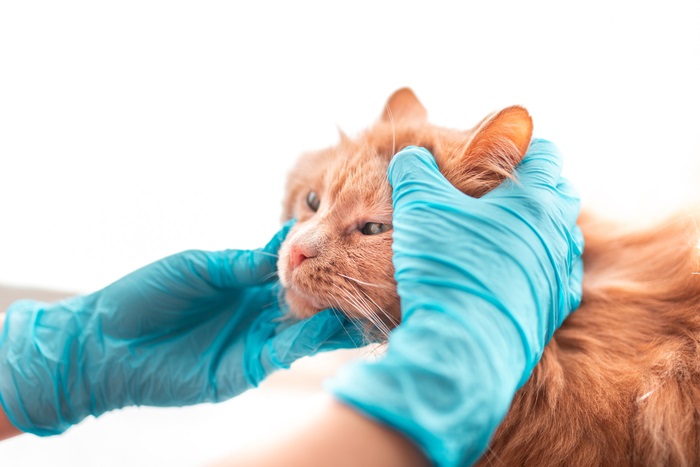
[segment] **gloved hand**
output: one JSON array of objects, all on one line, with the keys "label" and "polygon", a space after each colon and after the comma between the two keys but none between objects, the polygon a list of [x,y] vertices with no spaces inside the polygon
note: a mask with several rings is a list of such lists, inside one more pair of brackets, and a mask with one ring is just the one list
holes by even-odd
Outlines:
[{"label": "gloved hand", "polygon": [[133,405],[178,406],[227,399],[255,386],[273,370],[287,367],[298,358],[324,350],[360,344],[363,331],[332,310],[326,310],[307,320],[284,319],[278,298],[279,287],[276,283],[276,253],[288,230],[288,225],[263,249],[248,251],[229,250],[218,252],[189,251],[171,256],[140,269],[95,293],[51,304],[28,301],[16,302],[9,308],[0,340],[0,401],[11,422],[21,430],[40,435],[57,434],[91,414],[97,416],[108,410]]},{"label": "gloved hand", "polygon": [[382,360],[344,368],[329,385],[331,392],[343,402],[405,434],[416,443],[437,466],[469,465],[478,459],[508,409],[517,389],[526,381],[552,334],[579,304],[581,296],[583,236],[575,224],[580,208],[579,199],[567,181],[560,178],[561,158],[556,148],[546,141],[535,140],[516,172],[517,181],[508,180],[479,200],[462,194],[445,180],[428,150],[410,147],[395,156],[389,168],[394,204],[393,258],[403,318],[402,324],[390,335],[388,350]]}]

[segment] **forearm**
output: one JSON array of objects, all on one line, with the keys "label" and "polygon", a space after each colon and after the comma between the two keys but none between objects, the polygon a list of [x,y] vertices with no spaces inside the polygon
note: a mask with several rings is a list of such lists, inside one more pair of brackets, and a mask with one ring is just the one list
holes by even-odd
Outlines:
[{"label": "forearm", "polygon": [[0,406],[0,441],[6,439],[22,434],[22,432],[11,424],[6,415],[1,404]]},{"label": "forearm", "polygon": [[[11,424],[7,417],[1,404],[0,405],[0,440],[2,440],[16,436],[22,434],[22,432]],[[2,335],[2,331],[4,324],[5,318],[5,314],[3,311],[0,315],[0,335]]]},{"label": "forearm", "polygon": [[329,390],[340,400],[385,423],[415,441],[437,466],[468,465],[476,461],[487,447],[490,437],[507,412],[523,371],[525,360],[517,331],[508,321],[485,304],[464,311],[474,322],[449,317],[444,310],[417,310],[393,332],[389,339],[389,347],[383,358],[373,363],[349,365],[340,370],[328,385]]},{"label": "forearm", "polygon": [[277,441],[235,456],[218,463],[215,467],[234,467],[241,466],[270,467],[282,465],[290,467],[320,467],[324,466],[349,467],[360,465],[367,467],[423,467],[429,465],[428,461],[413,443],[393,430],[366,417],[337,401],[329,399],[321,412],[309,420],[305,424]]}]

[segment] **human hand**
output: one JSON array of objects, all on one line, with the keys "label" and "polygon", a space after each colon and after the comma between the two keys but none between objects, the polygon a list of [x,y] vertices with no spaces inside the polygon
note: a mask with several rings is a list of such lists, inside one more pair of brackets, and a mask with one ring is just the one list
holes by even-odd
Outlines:
[{"label": "human hand", "polygon": [[393,258],[404,323],[390,335],[388,350],[381,361],[347,367],[330,384],[331,391],[342,401],[398,430],[416,442],[436,465],[469,465],[478,459],[507,410],[517,389],[526,381],[553,333],[578,305],[581,298],[583,236],[575,223],[581,206],[571,185],[561,177],[561,158],[556,148],[544,140],[533,141],[513,180],[508,180],[478,200],[456,190],[439,172],[433,157],[423,148],[410,147],[397,154],[389,168],[394,204]]},{"label": "human hand", "polygon": [[106,411],[132,405],[177,406],[225,400],[255,386],[273,370],[287,367],[297,359],[320,351],[352,346],[361,341],[362,330],[332,310],[326,310],[306,320],[300,321],[286,315],[278,300],[279,286],[276,282],[276,253],[288,230],[286,225],[265,248],[256,250],[188,251],[165,258],[136,271],[95,293],[51,304],[28,301],[15,302],[9,309],[0,340],[0,401],[11,422],[21,430],[41,435],[57,434],[91,414],[96,416]]}]

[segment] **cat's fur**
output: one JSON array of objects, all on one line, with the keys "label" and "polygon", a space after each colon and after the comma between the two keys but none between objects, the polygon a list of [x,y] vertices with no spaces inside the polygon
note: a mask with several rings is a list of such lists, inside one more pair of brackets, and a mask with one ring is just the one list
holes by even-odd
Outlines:
[{"label": "cat's fur", "polygon": [[[689,213],[647,230],[629,232],[584,213],[578,221],[585,237],[583,297],[580,309],[570,316],[554,336],[526,385],[518,392],[506,418],[500,426],[480,463],[486,465],[700,465],[700,286],[697,218]],[[407,145],[425,146],[433,153],[443,174],[461,191],[479,197],[507,178],[525,153],[532,134],[532,122],[526,110],[516,106],[491,115],[469,132],[450,130],[427,124],[426,111],[410,90],[402,88],[391,97],[379,122],[355,139],[342,135],[338,146],[304,155],[289,176],[283,217],[299,219],[280,251],[279,270],[290,308],[299,316],[308,316],[325,307],[335,307],[350,315],[367,319],[386,332],[401,319],[391,260],[391,232],[365,236],[359,231],[366,222],[391,223],[391,193],[385,172],[393,154]],[[307,205],[308,191],[316,192],[321,202],[317,213]]]}]

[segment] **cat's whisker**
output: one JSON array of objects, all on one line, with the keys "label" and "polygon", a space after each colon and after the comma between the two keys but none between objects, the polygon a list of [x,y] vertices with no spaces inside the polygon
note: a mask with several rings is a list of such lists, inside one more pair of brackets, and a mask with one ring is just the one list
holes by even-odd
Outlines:
[{"label": "cat's whisker", "polygon": [[[278,272],[277,271],[273,271],[263,276],[262,281],[265,282],[277,276]],[[280,280],[276,281],[279,282],[279,281]]]},{"label": "cat's whisker", "polygon": [[340,308],[340,306],[339,302],[335,299],[332,300],[336,303],[336,304],[338,306],[337,310],[336,307],[331,308],[333,315],[337,318],[343,329],[352,342],[355,347],[358,347],[358,343],[354,340],[353,336],[348,330],[343,322],[343,321],[342,317],[338,315],[338,311],[339,309],[342,314],[342,308]]},{"label": "cat's whisker", "polygon": [[387,339],[391,331],[386,323],[368,303],[368,299],[380,310],[386,315],[388,316],[384,310],[380,307],[366,294],[360,290],[359,290],[352,284],[350,284],[353,288],[357,294],[357,298],[362,302],[369,314],[372,314],[378,324],[376,326]]},{"label": "cat's whisker", "polygon": [[391,289],[391,286],[384,285],[378,284],[374,284],[362,281],[358,279],[342,274],[338,273],[337,275],[344,278],[366,286],[385,289]]},{"label": "cat's whisker", "polygon": [[265,251],[261,250],[254,250],[255,253],[258,254],[275,258],[279,258],[279,255]]},{"label": "cat's whisker", "polygon": [[368,314],[367,311],[357,299],[358,298],[351,294],[346,290],[334,284],[334,285],[345,297],[349,304],[353,306],[359,313],[375,325],[375,322],[371,314]]},{"label": "cat's whisker", "polygon": [[376,329],[369,319],[365,319],[363,318],[347,312],[342,312],[345,316],[352,324],[356,329],[360,328],[362,329],[361,340],[362,338],[361,345],[365,346],[377,340],[373,337],[373,330]]},{"label": "cat's whisker", "polygon": [[354,303],[364,316],[368,318],[379,332],[386,337],[388,337],[390,331],[387,325],[381,318],[372,308],[367,301],[354,286],[351,284],[357,295],[352,295],[349,291],[345,291],[346,295],[352,297]]},{"label": "cat's whisker", "polygon": [[369,356],[377,357],[381,355],[386,349],[387,344],[388,345],[386,341],[383,342],[372,346],[371,346],[367,354]]},{"label": "cat's whisker", "polygon": [[[362,298],[365,302],[365,307],[369,313],[375,316],[382,325],[375,325],[385,337],[389,337],[390,329],[386,324],[387,319],[393,327],[397,326],[399,324],[397,320],[388,313],[380,306],[366,293],[360,289],[359,290],[352,284],[350,284],[361,299]],[[338,273],[339,276],[351,281],[367,286],[387,289],[391,288],[388,286],[384,286],[377,284],[373,284],[359,280],[343,274]],[[378,315],[366,302],[367,300],[371,301],[374,306],[384,315],[385,319]]]},{"label": "cat's whisker", "polygon": [[380,306],[367,294],[363,291],[360,292],[376,306],[378,310],[382,312],[382,313],[391,324],[395,327],[399,325],[399,322],[385,310]]},{"label": "cat's whisker", "polygon": [[385,335],[385,333],[381,326],[386,327],[377,314],[370,309],[367,304],[362,302],[361,298],[352,294],[347,290],[342,288],[336,284],[333,284],[346,298],[350,304],[376,328]]},{"label": "cat's whisker", "polygon": [[[360,295],[364,297],[365,301],[367,300],[371,301],[376,308],[383,313],[386,318],[390,321],[392,325],[397,326],[398,322],[391,316],[380,306],[370,297],[367,293],[351,284],[354,290]],[[380,320],[385,324],[387,331],[386,335],[388,336],[389,329],[384,320],[380,316]]]},{"label": "cat's whisker", "polygon": [[494,461],[498,461],[499,465],[507,465],[490,446],[486,450],[492,454],[492,455],[488,460],[489,465],[495,465]]},{"label": "cat's whisker", "polygon": [[347,310],[345,308],[338,298],[333,296],[329,299],[335,304],[332,308],[339,320],[342,319],[336,313],[336,311],[341,313],[344,316],[349,319],[352,319],[348,314]]}]

